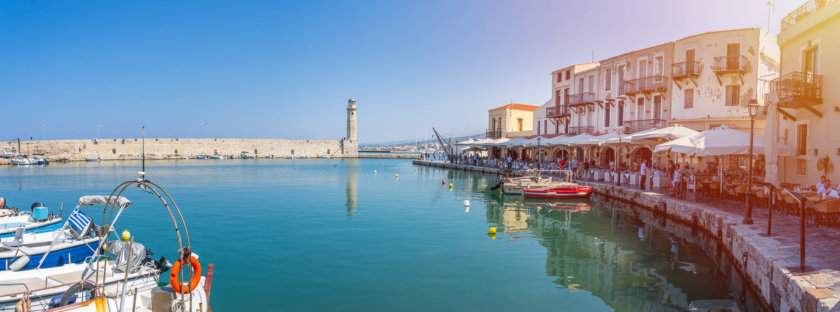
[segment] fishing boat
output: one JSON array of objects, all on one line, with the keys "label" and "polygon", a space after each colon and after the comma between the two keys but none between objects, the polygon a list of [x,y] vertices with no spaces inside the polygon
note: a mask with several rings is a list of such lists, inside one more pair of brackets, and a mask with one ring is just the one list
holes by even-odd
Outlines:
[{"label": "fishing boat", "polygon": [[521,176],[523,177],[503,178],[500,183],[500,186],[504,194],[520,195],[524,195],[523,190],[527,188],[543,188],[557,186],[564,182],[558,181],[553,181],[551,177],[529,176]]},{"label": "fishing boat", "polygon": [[563,182],[562,185],[540,188],[524,188],[523,193],[526,198],[551,198],[555,199],[574,198],[587,198],[591,196],[593,188],[589,186],[582,186],[575,183]]},{"label": "fishing boat", "polygon": [[10,208],[5,205],[5,198],[0,197],[0,238],[9,237],[14,236],[15,232],[21,227],[25,233],[37,233],[50,232],[60,228],[62,219],[54,214],[49,213],[48,209],[41,204],[36,202],[31,207],[31,211],[20,211],[16,209]]}]

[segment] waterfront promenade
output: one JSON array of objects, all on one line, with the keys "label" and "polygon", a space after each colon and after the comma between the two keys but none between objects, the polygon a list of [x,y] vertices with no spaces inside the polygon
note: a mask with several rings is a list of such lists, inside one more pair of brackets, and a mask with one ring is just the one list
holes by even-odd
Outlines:
[{"label": "waterfront promenade", "polygon": [[[635,204],[702,230],[717,238],[734,261],[736,267],[759,291],[764,300],[779,311],[840,311],[840,258],[835,256],[836,250],[840,249],[840,230],[807,224],[806,229],[806,254],[805,263],[808,268],[803,274],[798,272],[800,253],[800,218],[793,216],[773,214],[772,236],[767,236],[768,209],[754,209],[753,214],[754,225],[743,225],[744,205],[735,201],[713,200],[694,194],[683,200],[669,196],[669,189],[640,190],[636,187],[617,186],[613,184],[593,181],[576,181],[582,184],[593,186],[598,194]],[[495,168],[415,160],[413,164],[497,174],[505,171]]]}]

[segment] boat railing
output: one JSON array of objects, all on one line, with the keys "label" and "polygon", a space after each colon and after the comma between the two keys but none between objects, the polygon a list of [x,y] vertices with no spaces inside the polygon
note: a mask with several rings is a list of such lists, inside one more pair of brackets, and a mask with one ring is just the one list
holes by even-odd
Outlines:
[{"label": "boat railing", "polygon": [[[33,296],[39,299],[36,300],[51,300],[53,296],[43,296],[38,294],[38,292],[42,292],[48,290],[64,287],[71,287],[76,284],[81,283],[89,283],[94,285],[98,293],[100,292],[98,284],[90,280],[83,280],[76,282],[63,284],[46,287],[32,290],[24,283],[0,283],[0,286],[24,286],[25,291],[7,294],[0,295],[0,298],[23,296],[21,299],[27,299],[29,305],[31,308],[31,299]],[[47,303],[45,306],[49,304]]]}]

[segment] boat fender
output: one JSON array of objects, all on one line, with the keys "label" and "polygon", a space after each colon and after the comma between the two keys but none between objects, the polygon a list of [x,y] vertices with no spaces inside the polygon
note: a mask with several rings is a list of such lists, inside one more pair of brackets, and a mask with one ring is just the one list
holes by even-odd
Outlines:
[{"label": "boat fender", "polygon": [[[170,273],[170,282],[174,291],[180,293],[189,293],[197,288],[201,278],[201,266],[197,258],[192,255],[188,255],[189,259],[180,259],[174,263]],[[179,280],[179,275],[182,265],[186,265],[189,264],[192,268],[193,274],[188,284],[181,284]]]},{"label": "boat fender", "polygon": [[[89,281],[85,281],[75,284],[65,291],[61,298],[60,306],[65,306],[71,303],[71,299],[75,303],[76,294],[83,291],[95,291],[96,285]],[[90,297],[94,297],[92,294]]]},{"label": "boat fender", "polygon": [[30,259],[30,257],[26,255],[20,257],[11,264],[10,263],[9,268],[13,271],[18,271],[22,269],[29,263]]}]

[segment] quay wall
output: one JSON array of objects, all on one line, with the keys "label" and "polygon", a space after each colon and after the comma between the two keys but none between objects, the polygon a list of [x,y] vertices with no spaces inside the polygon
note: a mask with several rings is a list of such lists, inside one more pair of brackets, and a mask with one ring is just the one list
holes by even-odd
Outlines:
[{"label": "quay wall", "polygon": [[[759,235],[766,232],[766,224],[742,225],[743,215],[720,210],[700,203],[686,201],[653,192],[647,192],[636,189],[620,187],[609,184],[585,181],[579,183],[594,187],[596,192],[607,197],[636,205],[706,232],[720,241],[723,250],[734,259],[733,266],[746,277],[767,304],[778,311],[840,311],[840,271],[828,268],[823,268],[804,273],[798,273],[788,269],[799,266],[799,246],[798,236],[783,240]],[[413,164],[479,172],[499,173],[503,170],[489,168],[415,160]],[[806,255],[806,263],[816,263],[820,260]]]},{"label": "quay wall", "polygon": [[[250,155],[285,157],[290,155],[305,156],[312,158],[328,155],[332,157],[356,157],[357,146],[352,146],[349,153],[343,153],[346,141],[328,140],[295,140],[273,139],[191,139],[147,138],[145,142],[146,159],[170,159],[193,158],[199,154],[239,155],[245,150]],[[141,139],[103,139],[95,143],[91,140],[60,140],[28,141],[20,143],[21,152],[26,154],[43,153],[52,161],[61,160],[76,161],[99,156],[103,160],[134,159],[141,159],[142,149]],[[10,151],[17,150],[17,142],[3,142],[0,146],[0,150]]]}]

